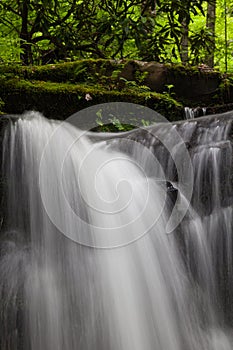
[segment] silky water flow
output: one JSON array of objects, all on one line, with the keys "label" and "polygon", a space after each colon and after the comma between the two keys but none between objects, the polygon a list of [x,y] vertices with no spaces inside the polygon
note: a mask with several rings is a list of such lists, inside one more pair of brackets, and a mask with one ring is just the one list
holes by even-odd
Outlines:
[{"label": "silky water flow", "polygon": [[[157,144],[154,136],[145,137],[143,149],[133,142],[133,132],[127,139],[117,138],[92,142],[91,137],[70,124],[47,120],[37,113],[31,112],[8,123],[4,134],[2,179],[5,183],[4,220],[0,240],[0,350],[205,350],[231,350],[233,345],[232,332],[232,225],[231,180],[232,144],[228,137],[231,124],[211,122],[208,128],[199,128],[196,122],[188,122],[175,126],[187,145],[194,143],[189,151],[194,171],[194,189],[190,205],[183,220],[173,232],[168,234],[166,228],[174,203],[168,192],[166,181],[160,181],[161,173],[168,180],[181,203],[187,200],[185,194],[179,189],[174,171],[174,163],[167,151]],[[166,124],[154,127],[153,135],[169,134]]]}]

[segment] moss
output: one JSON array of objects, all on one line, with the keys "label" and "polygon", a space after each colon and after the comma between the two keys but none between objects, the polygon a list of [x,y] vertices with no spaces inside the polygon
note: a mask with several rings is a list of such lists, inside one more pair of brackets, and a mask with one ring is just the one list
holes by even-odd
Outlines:
[{"label": "moss", "polygon": [[96,73],[102,75],[111,76],[112,72],[116,69],[117,62],[112,60],[95,59],[87,59],[85,60],[81,60],[74,62],[69,62],[57,64],[50,64],[43,66],[36,66],[16,68],[3,66],[0,70],[5,71],[5,73],[14,73],[17,71],[22,78],[33,80],[60,82],[82,82],[86,81],[90,78],[94,77]]},{"label": "moss", "polygon": [[[170,119],[177,118],[182,106],[174,101],[168,93],[160,95],[150,91],[146,84],[151,73],[141,70],[140,62],[132,60],[123,60],[119,61],[98,59],[87,59],[79,61],[32,67],[24,67],[17,65],[0,65],[0,79],[5,81],[0,89],[2,98],[6,104],[4,110],[14,113],[33,108],[38,109],[52,117],[65,117],[78,110],[93,104],[111,101],[126,101],[146,105],[165,115],[171,115]],[[221,87],[226,85],[219,72],[206,71],[196,67],[184,66],[180,64],[165,64],[161,74],[152,89],[162,92],[166,91],[166,86],[173,85],[173,90],[176,95],[176,99],[180,100],[184,104],[192,106],[207,105],[218,102],[229,101],[232,97],[232,86],[227,91]],[[85,94],[90,94],[93,99],[89,101],[85,100]],[[58,97],[62,101],[57,101]]]},{"label": "moss", "polygon": [[201,66],[187,66],[180,64],[166,64],[164,65],[166,69],[168,74],[171,73],[175,75],[182,76],[191,76],[189,77],[198,76],[203,76],[207,78],[211,78],[221,77],[221,73],[220,72],[209,69],[202,68]]},{"label": "moss", "polygon": [[[140,62],[133,60],[127,60],[121,61],[98,59],[84,59],[78,61],[55,64],[51,64],[40,66],[23,67],[17,64],[5,65],[0,65],[0,75],[5,74],[16,74],[27,79],[42,80],[58,82],[65,82],[67,81],[76,82],[86,81],[86,79],[96,73],[110,77],[114,70],[122,70],[127,65],[132,65],[135,69],[136,77],[135,81],[137,81],[137,75],[141,73],[138,64]],[[169,74],[170,73],[180,75],[187,75],[191,76],[196,75],[203,75],[207,77],[214,77],[222,75],[219,73],[220,72],[202,69],[197,66],[185,66],[181,64],[163,64]],[[139,77],[140,81],[141,77]]]},{"label": "moss", "polygon": [[84,81],[90,76],[97,70],[106,65],[106,69],[114,69],[113,64],[109,59],[109,61],[101,60],[90,60],[82,60],[75,62],[71,62],[56,64],[51,64],[43,66],[31,66],[27,67],[16,65],[0,65],[0,76],[11,77],[16,75],[22,78],[33,80],[41,80],[59,82],[64,82],[68,81],[73,82],[79,81],[78,82]]},{"label": "moss", "polygon": [[4,111],[8,113],[22,113],[23,111],[32,109],[40,111],[48,117],[53,118],[63,119],[80,110],[89,106],[101,103],[121,101],[122,102],[129,102],[144,105],[153,108],[161,104],[161,112],[165,115],[173,109],[173,114],[177,120],[182,107],[179,103],[166,96],[153,92],[139,92],[134,89],[129,89],[118,91],[114,90],[110,91],[101,86],[89,86],[85,84],[56,83],[52,82],[36,81],[30,81],[19,79],[6,79],[0,78],[0,96],[5,104]]},{"label": "moss", "polygon": [[[70,62],[31,67],[24,67],[17,65],[0,65],[0,76],[10,79],[16,77],[30,80],[47,81],[62,83],[68,82],[74,84],[86,83],[94,85],[99,84],[104,86],[106,90],[122,89],[125,85],[122,81],[119,83],[120,78],[122,77],[135,82],[138,86],[145,84],[150,73],[141,70],[141,66],[139,61],[131,60],[123,60],[119,61],[99,59],[85,59],[74,62]],[[213,90],[211,84],[216,79],[217,88],[221,81],[220,73],[203,71],[196,67],[184,66],[180,64],[164,64],[164,75],[165,73],[164,83],[174,85],[174,90],[181,101],[185,102],[185,99],[189,99],[195,103],[200,102],[206,103],[206,101],[200,101],[200,96],[192,96],[191,91],[193,84],[201,83],[203,85],[207,80],[211,80],[207,85],[206,90]],[[208,91],[204,91],[203,95],[205,100],[208,99],[208,104],[212,96],[206,98]],[[157,90],[161,92],[166,90],[159,87]],[[184,86],[182,91],[182,86]]]},{"label": "moss", "polygon": [[24,76],[24,71],[22,66],[17,64],[13,64],[9,65],[5,64],[0,64],[0,78],[10,78],[19,77],[23,78]]}]

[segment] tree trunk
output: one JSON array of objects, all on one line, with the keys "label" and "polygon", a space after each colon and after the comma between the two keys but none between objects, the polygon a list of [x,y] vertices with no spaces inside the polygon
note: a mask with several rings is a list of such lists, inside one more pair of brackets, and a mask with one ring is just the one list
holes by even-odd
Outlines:
[{"label": "tree trunk", "polygon": [[206,22],[206,26],[211,34],[212,39],[212,43],[211,52],[207,55],[206,56],[206,63],[209,67],[213,68],[214,66],[214,62],[215,44],[215,31],[216,13],[216,0],[210,0],[212,1],[208,2],[207,15]]},{"label": "tree trunk", "polygon": [[180,45],[180,54],[181,60],[183,64],[187,64],[188,62],[189,55],[188,50],[188,41],[189,29],[189,25],[187,20],[184,16],[184,18],[181,25],[182,25],[182,33]]},{"label": "tree trunk", "polygon": [[30,41],[28,29],[28,11],[30,0],[24,0],[22,5],[21,14],[22,24],[21,22],[20,41],[20,46],[22,51],[20,55],[21,60],[23,64],[27,65],[31,63],[32,63],[31,45],[30,45],[29,41]]}]

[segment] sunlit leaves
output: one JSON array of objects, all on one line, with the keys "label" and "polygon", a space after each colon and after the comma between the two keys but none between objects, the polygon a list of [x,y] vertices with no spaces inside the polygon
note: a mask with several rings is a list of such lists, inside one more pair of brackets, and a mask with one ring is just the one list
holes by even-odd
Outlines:
[{"label": "sunlit leaves", "polygon": [[[66,0],[0,0],[0,30],[1,60],[19,60],[20,53],[22,59],[22,50],[30,50],[30,63],[36,64],[49,63],[61,60],[74,59],[85,57],[104,58],[131,58],[162,61],[179,61],[181,53],[182,22],[185,20],[189,27],[189,63],[202,63],[211,46],[211,35],[206,28],[206,1],[200,0]],[[216,50],[215,55],[217,65],[222,65],[223,58],[224,36],[223,21],[224,17],[223,4],[224,0],[218,0],[217,21]],[[233,33],[233,0],[227,0],[229,62],[232,55],[233,49],[232,37]],[[27,5],[28,12],[27,19],[27,35],[22,38],[22,29],[23,3]]]}]

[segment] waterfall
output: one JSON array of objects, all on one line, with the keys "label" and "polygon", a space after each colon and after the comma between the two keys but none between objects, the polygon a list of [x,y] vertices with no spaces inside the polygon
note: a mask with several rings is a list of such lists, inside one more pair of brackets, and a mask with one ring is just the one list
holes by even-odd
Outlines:
[{"label": "waterfall", "polygon": [[185,107],[184,110],[186,119],[194,119],[195,117],[195,113],[193,109],[189,107]]},{"label": "waterfall", "polygon": [[[232,265],[232,119],[217,117],[210,120],[208,127],[195,121],[177,124],[171,127],[165,124],[159,124],[154,127],[129,133],[126,137],[112,138],[102,137],[94,142],[92,133],[86,134],[69,123],[48,120],[37,113],[30,112],[9,123],[4,134],[3,147],[3,179],[8,182],[5,191],[4,223],[0,239],[0,326],[1,332],[0,349],[27,350],[205,350],[232,349],[233,341],[231,328],[233,324]],[[188,199],[189,187],[178,183],[178,175],[185,180],[188,170],[185,161],[179,175],[174,167],[177,162],[182,165],[183,155],[178,135],[181,135],[188,150],[194,173],[194,189],[189,206]],[[175,222],[174,201],[167,188],[167,180],[177,196],[180,208],[187,208],[184,218],[168,235],[167,221]],[[160,141],[165,137],[174,147],[171,155]],[[173,136],[174,128],[177,132],[177,141]]]},{"label": "waterfall", "polygon": [[196,108],[185,107],[184,110],[185,118],[188,119],[193,119],[201,116],[205,116],[207,112],[207,108],[205,107],[194,107]]}]

